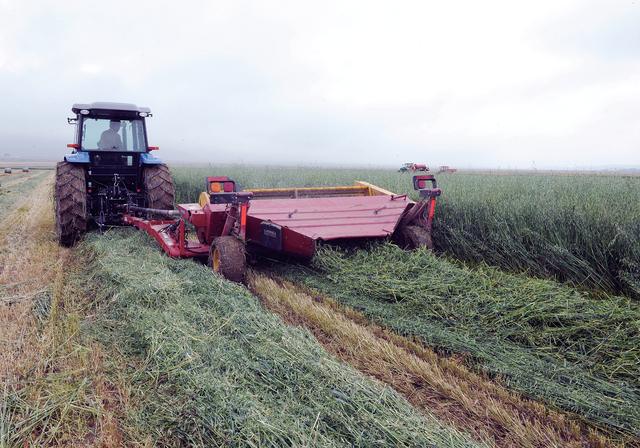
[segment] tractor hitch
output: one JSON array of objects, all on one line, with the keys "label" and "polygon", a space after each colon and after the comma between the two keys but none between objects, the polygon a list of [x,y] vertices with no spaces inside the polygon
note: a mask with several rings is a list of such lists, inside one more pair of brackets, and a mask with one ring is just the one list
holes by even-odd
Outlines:
[{"label": "tractor hitch", "polygon": [[122,205],[120,208],[124,209],[126,213],[133,212],[139,212],[147,214],[151,214],[168,217],[179,216],[179,210],[167,210],[148,208],[144,207],[140,207],[128,204],[126,205]]}]

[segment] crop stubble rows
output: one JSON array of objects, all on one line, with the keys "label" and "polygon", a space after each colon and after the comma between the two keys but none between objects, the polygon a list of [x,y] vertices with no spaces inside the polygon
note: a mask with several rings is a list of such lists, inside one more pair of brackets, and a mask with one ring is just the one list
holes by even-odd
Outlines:
[{"label": "crop stubble rows", "polygon": [[[131,381],[130,398],[132,405],[125,425],[130,436],[144,441],[145,431],[170,444],[195,443],[197,436],[218,443],[233,441],[251,446],[276,441],[336,446],[347,441],[362,445],[372,444],[367,438],[351,439],[365,421],[383,440],[410,444],[409,440],[435,441],[442,435],[456,441],[446,446],[462,446],[467,442],[454,432],[425,423],[400,401],[385,401],[385,422],[371,420],[371,404],[361,392],[371,386],[341,372],[342,386],[328,387],[325,383],[315,405],[313,399],[301,405],[297,395],[306,388],[297,376],[293,381],[284,365],[291,366],[292,359],[281,355],[283,332],[278,323],[275,339],[271,319],[255,328],[257,319],[237,316],[247,309],[255,311],[255,305],[241,291],[216,283],[199,292],[197,285],[211,278],[211,272],[201,273],[195,263],[155,258],[158,251],[154,242],[116,233],[105,237],[93,237],[80,249],[99,256],[84,275],[103,289],[92,291],[96,298],[106,299],[109,306],[101,311],[101,325],[86,327],[111,350],[116,350],[121,358],[132,359],[130,371],[120,369],[120,381]],[[561,342],[564,323],[549,325],[546,319],[558,315],[573,319],[547,302],[548,309],[514,308],[499,323],[512,332],[478,339],[475,331],[486,332],[481,325],[493,325],[503,309],[493,310],[493,320],[474,326],[473,321],[487,309],[481,308],[451,313],[439,321],[432,316],[417,324],[405,318],[396,326],[397,315],[420,315],[408,305],[422,301],[397,284],[385,290],[373,281],[372,290],[359,290],[369,305],[335,294],[337,298],[380,324],[392,328],[408,336],[419,336],[421,341],[453,353],[468,353],[469,365],[492,371],[490,357],[495,340],[508,342],[498,350],[510,350],[536,370],[560,349],[560,363],[574,374],[582,361],[591,363],[578,383],[603,379],[602,396],[570,394],[575,403],[564,406],[538,391],[550,387],[547,383],[530,391],[515,383],[512,387],[576,413],[608,430],[612,428],[630,436],[637,435],[637,417],[630,408],[634,402],[614,387],[627,381],[630,389],[638,387],[627,378],[637,367],[637,353],[627,350],[628,359],[608,368],[603,361],[620,361],[615,352],[618,347],[600,339],[594,350],[583,344],[592,334],[613,329],[612,343],[637,343],[637,334],[628,331],[637,320],[634,302],[627,302],[625,307],[594,311],[599,317],[609,312],[609,320],[601,319],[584,333],[578,326],[571,343]],[[400,193],[397,182],[408,182],[408,177],[399,178],[394,174],[366,171],[299,170],[295,172],[268,169],[262,172],[237,166],[232,176],[246,188],[257,187],[339,185],[362,179]],[[314,272],[292,278],[328,291],[343,289],[336,266],[353,255],[344,253],[327,253],[316,261]],[[201,191],[204,177],[190,171],[173,170],[180,202],[192,202],[189,191]],[[447,263],[453,272],[439,291],[445,301],[455,296],[456,282],[466,282],[472,274]],[[625,404],[611,422],[603,421],[601,409],[611,393]],[[396,433],[394,420],[396,412],[411,416],[418,425]],[[495,289],[514,280],[486,268],[490,273],[485,280]],[[333,367],[321,373],[307,367],[312,382],[337,374]],[[533,320],[525,317],[541,315],[538,335],[534,330],[532,340],[525,337]],[[297,341],[294,350],[316,356],[318,348]],[[510,288],[513,303],[541,293],[534,286],[527,297]],[[207,317],[193,303],[216,309],[220,314]],[[126,260],[139,260],[140,256],[151,261],[124,268]],[[411,288],[424,291],[431,280],[423,279]],[[347,285],[364,284],[362,271]],[[421,273],[414,271],[401,280],[410,283]],[[225,171],[206,169],[206,175],[225,175]],[[509,369],[493,371],[509,380]],[[274,431],[274,427],[290,426],[290,432]],[[248,395],[233,391],[250,385]],[[320,365],[334,365],[322,354]],[[454,304],[465,306],[468,293]],[[615,320],[625,310],[628,321]],[[445,305],[430,301],[436,311]],[[208,381],[219,381],[220,387],[210,387]],[[259,395],[265,397],[253,413]],[[394,311],[385,311],[386,304],[394,304]],[[384,257],[406,257],[395,252]],[[282,275],[292,275],[286,270],[275,270]],[[217,408],[207,401],[222,402]],[[612,298],[618,307],[623,299]],[[514,321],[526,324],[511,328]],[[227,353],[213,346],[230,348]],[[181,295],[187,303],[182,303],[175,294]],[[87,284],[86,277],[75,286]],[[423,256],[419,260],[430,260],[435,257]],[[353,417],[354,409],[364,412]],[[274,414],[275,408],[283,406],[283,410]],[[334,409],[323,414],[319,409]],[[331,268],[323,272],[323,263]],[[303,416],[293,420],[290,414]],[[467,312],[471,318],[458,316]],[[557,393],[566,394],[570,387]]]}]

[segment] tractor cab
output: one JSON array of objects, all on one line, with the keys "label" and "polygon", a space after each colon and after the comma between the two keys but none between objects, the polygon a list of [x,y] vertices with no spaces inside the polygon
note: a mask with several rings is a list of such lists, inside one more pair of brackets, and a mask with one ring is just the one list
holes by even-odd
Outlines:
[{"label": "tractor cab", "polygon": [[149,108],[123,103],[104,103],[74,104],[71,110],[76,114],[76,118],[69,118],[68,122],[76,126],[76,141],[68,146],[74,149],[74,153],[65,156],[65,161],[86,164],[89,188],[98,188],[103,185],[122,184],[130,191],[139,193],[141,188],[143,164],[159,164],[163,161],[148,152],[154,148],[148,148],[145,118],[153,116]]},{"label": "tractor cab", "polygon": [[[75,142],[66,146],[73,148],[73,154],[65,156],[66,161],[84,163],[99,155],[98,160],[104,164],[105,160],[109,160],[115,165],[126,165],[131,166],[133,157],[137,154],[146,154],[142,157],[143,163],[161,163],[161,158],[154,158],[149,152],[158,147],[149,147],[147,143],[146,118],[152,116],[149,108],[123,103],[103,103],[79,104],[73,104],[72,111],[76,114],[76,118],[68,118],[69,124],[76,125]],[[119,157],[103,157],[109,152],[114,152]]]}]

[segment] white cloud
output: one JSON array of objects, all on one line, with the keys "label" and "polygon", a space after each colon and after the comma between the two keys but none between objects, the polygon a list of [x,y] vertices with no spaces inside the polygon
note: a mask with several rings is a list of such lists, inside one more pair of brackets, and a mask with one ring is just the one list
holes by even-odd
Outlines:
[{"label": "white cloud", "polygon": [[85,74],[90,75],[96,75],[101,73],[104,71],[104,67],[102,65],[89,63],[85,63],[80,65],[80,71]]},{"label": "white cloud", "polygon": [[178,156],[189,152],[199,159],[210,157],[212,140],[221,156],[233,161],[241,148],[246,160],[281,162],[294,156],[318,160],[365,160],[375,164],[393,164],[430,154],[449,164],[513,164],[534,159],[539,166],[561,160],[601,160],[604,147],[610,158],[640,164],[640,153],[635,152],[637,112],[640,101],[640,35],[636,27],[640,4],[592,0],[545,0],[527,3],[502,0],[445,2],[428,0],[379,3],[359,0],[293,1],[195,1],[187,2],[114,0],[107,3],[33,0],[24,2],[0,1],[0,81],[14,87],[13,104],[0,105],[0,117],[12,121],[20,108],[38,104],[47,130],[51,120],[76,102],[109,101],[137,102],[157,112],[149,126],[156,134],[153,140]]},{"label": "white cloud", "polygon": [[302,40],[296,47],[295,56],[319,73],[319,81],[311,88],[315,94],[339,105],[356,107],[415,106],[442,96],[479,95],[532,82],[571,68],[571,63],[543,52],[525,41],[526,35],[541,15],[562,8],[560,3],[536,3],[536,14],[513,2],[470,2],[399,2],[385,7],[363,6],[358,12],[350,11],[332,26]]}]

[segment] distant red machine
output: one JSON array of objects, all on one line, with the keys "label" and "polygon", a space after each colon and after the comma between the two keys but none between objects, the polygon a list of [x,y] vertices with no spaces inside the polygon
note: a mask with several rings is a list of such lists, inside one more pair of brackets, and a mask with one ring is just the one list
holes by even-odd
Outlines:
[{"label": "distant red machine", "polygon": [[441,166],[438,171],[437,174],[438,174],[446,172],[452,172],[452,173],[457,171],[457,169],[453,169],[448,166]]},{"label": "distant red machine", "polygon": [[[228,279],[238,282],[244,281],[248,259],[253,262],[259,254],[275,253],[307,259],[313,256],[317,240],[328,241],[343,239],[384,237],[392,239],[404,249],[412,249],[422,246],[433,247],[430,235],[436,199],[441,193],[433,175],[418,175],[413,177],[414,189],[420,191],[420,201],[412,202],[406,194],[397,195],[365,182],[356,181],[354,186],[347,187],[274,189],[243,191],[228,177],[207,177],[208,191],[201,193],[198,204],[180,204],[177,210],[157,210],[129,205],[123,217],[124,222],[145,230],[156,239],[170,257],[208,257],[210,266]],[[142,213],[153,213],[170,218],[178,216],[178,220],[149,220],[133,215]],[[188,223],[194,227],[197,241],[187,238]]]}]

